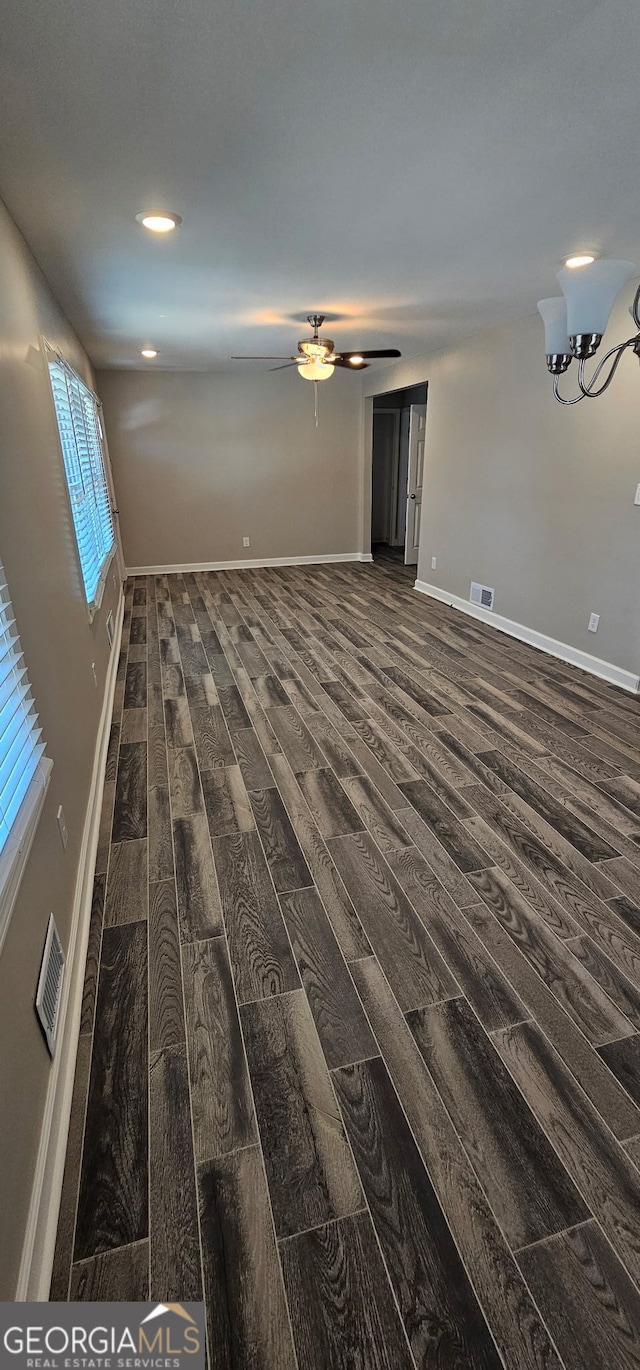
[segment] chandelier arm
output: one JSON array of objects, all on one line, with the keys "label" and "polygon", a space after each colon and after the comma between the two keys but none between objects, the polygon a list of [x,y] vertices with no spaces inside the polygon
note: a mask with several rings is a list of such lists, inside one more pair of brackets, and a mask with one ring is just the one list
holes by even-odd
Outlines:
[{"label": "chandelier arm", "polygon": [[[594,372],[590,382],[585,385],[585,360],[580,361],[578,373],[578,380],[579,386],[584,396],[592,398],[600,396],[608,387],[612,381],[623,354],[629,347],[633,347],[638,341],[638,337],[634,337],[611,349],[602,359]],[[615,357],[608,376],[599,389],[594,391],[593,387],[606,363],[615,353]]]},{"label": "chandelier arm", "polygon": [[632,314],[638,330],[640,331],[640,285],[639,285],[635,295],[632,307]]},{"label": "chandelier arm", "polygon": [[562,405],[572,405],[576,404],[586,397],[584,392],[571,399],[564,399],[559,393],[559,375],[554,376],[553,387],[555,397]]}]

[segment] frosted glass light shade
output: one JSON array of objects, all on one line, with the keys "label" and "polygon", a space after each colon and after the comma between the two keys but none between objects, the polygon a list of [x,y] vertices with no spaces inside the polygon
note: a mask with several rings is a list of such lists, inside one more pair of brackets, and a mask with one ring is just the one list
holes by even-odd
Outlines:
[{"label": "frosted glass light shade", "polygon": [[636,274],[636,267],[628,261],[600,259],[577,271],[564,268],[556,274],[567,303],[567,332],[570,337],[587,334],[604,334],[614,302],[620,291]]},{"label": "frosted glass light shade", "polygon": [[335,369],[333,365],[317,361],[312,361],[298,365],[298,373],[305,379],[313,381],[322,381],[328,379],[333,373]]},{"label": "frosted glass light shade", "polygon": [[545,326],[545,354],[550,355],[569,355],[570,351],[569,340],[567,329],[567,306],[564,296],[547,298],[539,301],[537,307]]}]

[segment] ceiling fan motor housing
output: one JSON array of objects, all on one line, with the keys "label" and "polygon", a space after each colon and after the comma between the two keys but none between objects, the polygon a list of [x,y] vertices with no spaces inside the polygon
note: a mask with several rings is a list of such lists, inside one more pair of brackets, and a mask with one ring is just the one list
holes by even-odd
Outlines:
[{"label": "ceiling fan motor housing", "polygon": [[315,337],[307,339],[301,339],[298,343],[298,350],[302,355],[315,359],[323,359],[333,353],[334,347],[334,343],[331,339]]}]

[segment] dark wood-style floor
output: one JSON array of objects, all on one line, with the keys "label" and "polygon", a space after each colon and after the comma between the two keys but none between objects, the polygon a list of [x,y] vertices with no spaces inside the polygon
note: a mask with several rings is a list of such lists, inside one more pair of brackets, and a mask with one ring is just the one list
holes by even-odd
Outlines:
[{"label": "dark wood-style floor", "polygon": [[206,1299],[211,1370],[438,1369],[450,1370],[623,1370],[640,1362],[640,705],[618,690],[416,594],[393,566],[351,565],[141,578],[129,582],[95,883],[80,1044],[51,1298]]}]

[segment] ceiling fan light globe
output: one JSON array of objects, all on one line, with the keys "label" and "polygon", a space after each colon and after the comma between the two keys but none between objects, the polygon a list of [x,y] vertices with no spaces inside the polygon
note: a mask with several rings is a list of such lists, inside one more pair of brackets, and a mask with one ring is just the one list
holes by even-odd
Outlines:
[{"label": "ceiling fan light globe", "polygon": [[320,360],[312,360],[298,365],[298,372],[301,377],[307,380],[314,381],[323,381],[329,379],[334,372],[335,368],[332,364],[326,363]]}]

